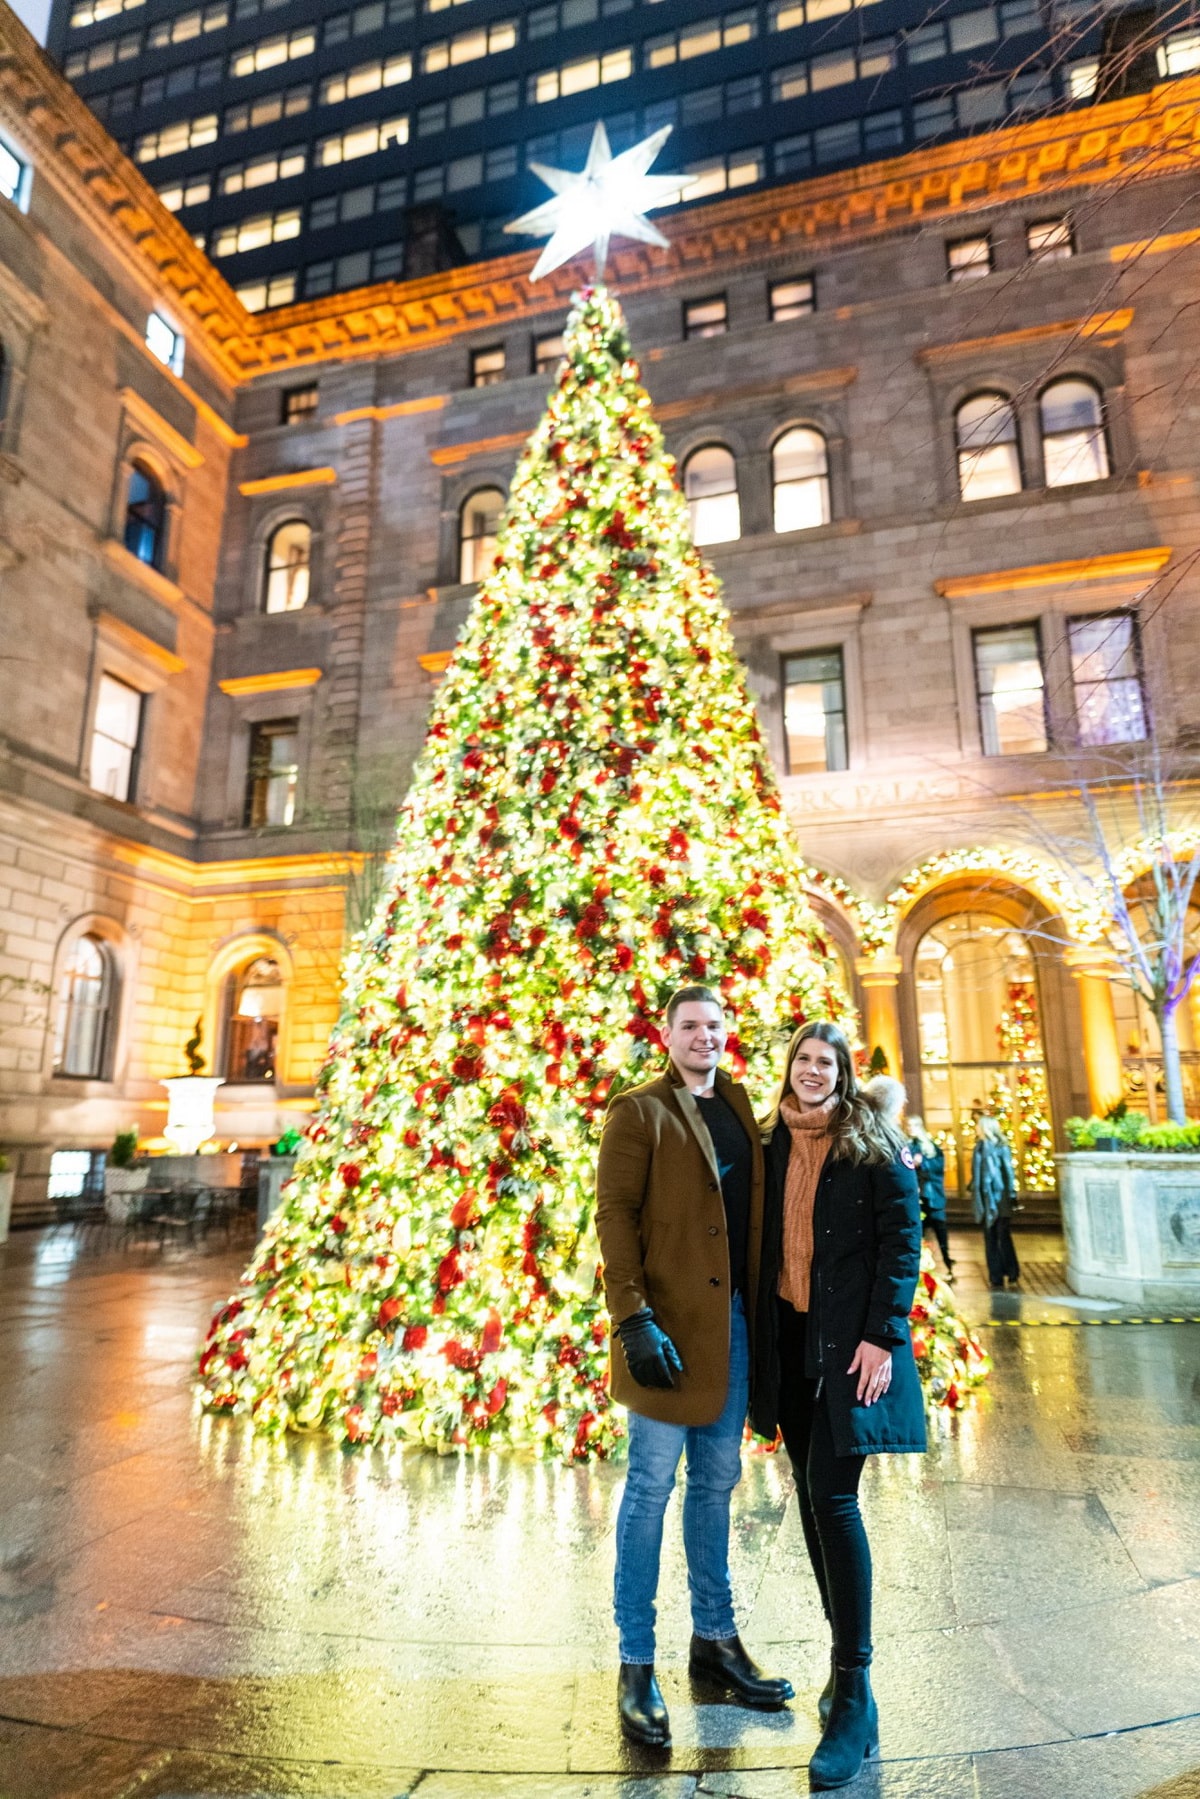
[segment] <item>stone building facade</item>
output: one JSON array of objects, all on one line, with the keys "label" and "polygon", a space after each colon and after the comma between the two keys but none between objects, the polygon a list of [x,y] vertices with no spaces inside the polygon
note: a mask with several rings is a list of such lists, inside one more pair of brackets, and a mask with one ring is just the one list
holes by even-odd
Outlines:
[{"label": "stone building facade", "polygon": [[[668,221],[669,251],[617,248],[612,267],[651,394],[718,573],[820,910],[862,1006],[865,1032],[952,1148],[982,1106],[1014,1120],[1027,1186],[1038,1189],[1064,1117],[1157,1083],[1149,1030],[1073,918],[1045,844],[1076,829],[1074,742],[1138,735],[1150,713],[1184,783],[1197,682],[1200,420],[1190,315],[1200,271],[1200,80],[700,209]],[[475,593],[471,575],[523,441],[539,416],[576,269],[531,286],[526,253],[251,317],[7,10],[0,12],[0,150],[19,166],[0,205],[0,328],[4,375],[0,473],[0,580],[8,629],[0,673],[0,1137],[18,1157],[20,1215],[42,1216],[53,1153],[102,1147],[129,1122],[154,1139],[196,1021],[219,1091],[218,1136],[261,1145],[303,1119],[336,1004],[347,895],[356,909],[376,867],[372,833],[402,795],[436,682]]]}]

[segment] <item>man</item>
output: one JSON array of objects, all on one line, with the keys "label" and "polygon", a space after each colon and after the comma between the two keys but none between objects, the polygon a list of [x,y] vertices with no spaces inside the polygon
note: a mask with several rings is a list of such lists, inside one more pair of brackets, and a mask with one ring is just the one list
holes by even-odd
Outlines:
[{"label": "man", "polygon": [[655,1677],[655,1609],[664,1513],[683,1451],[688,1471],[682,1518],[694,1626],[688,1667],[694,1680],[747,1706],[775,1710],[794,1695],[790,1683],[762,1675],[737,1636],[728,1564],[729,1500],[741,1473],[741,1445],[748,1402],[749,1330],[760,1253],[764,1166],[759,1135],[744,1089],[718,1068],[727,1036],[720,997],[703,986],[687,986],[672,995],[660,1033],[670,1060],[666,1073],[616,1097],[608,1109],[599,1155],[596,1212],[612,1324],[611,1375],[613,1397],[630,1410],[628,1475],[617,1522],[614,1606],[620,1641],[619,1714],[625,1736],[653,1748],[670,1745],[669,1717]]}]

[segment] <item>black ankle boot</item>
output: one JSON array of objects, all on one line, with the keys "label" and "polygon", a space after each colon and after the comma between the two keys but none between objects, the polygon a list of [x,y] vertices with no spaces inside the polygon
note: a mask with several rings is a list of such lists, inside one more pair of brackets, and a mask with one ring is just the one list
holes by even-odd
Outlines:
[{"label": "black ankle boot", "polygon": [[835,1663],[832,1705],[820,1742],[809,1763],[810,1788],[821,1792],[845,1786],[857,1776],[864,1761],[878,1753],[878,1714],[869,1679],[869,1671],[866,1667],[846,1669]]},{"label": "black ankle boot", "polygon": [[725,1639],[711,1640],[692,1635],[689,1661],[689,1675],[697,1683],[730,1696],[738,1703],[754,1709],[778,1709],[794,1696],[794,1688],[786,1679],[766,1676],[756,1665],[736,1635]]},{"label": "black ankle boot", "polygon": [[831,1647],[830,1658],[830,1670],[825,1687],[819,1697],[817,1707],[819,1717],[823,1727],[827,1720],[831,1707],[834,1689],[836,1664],[835,1653]]},{"label": "black ankle boot", "polygon": [[653,1665],[621,1663],[618,1684],[618,1708],[622,1732],[628,1740],[648,1747],[667,1748],[671,1742],[668,1712],[656,1679]]}]

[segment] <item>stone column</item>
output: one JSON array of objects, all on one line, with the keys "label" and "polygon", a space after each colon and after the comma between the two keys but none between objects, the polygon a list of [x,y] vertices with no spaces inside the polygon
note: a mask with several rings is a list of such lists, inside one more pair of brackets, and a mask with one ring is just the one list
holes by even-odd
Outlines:
[{"label": "stone column", "polygon": [[887,1059],[889,1072],[894,1078],[902,1079],[898,1001],[898,986],[902,965],[899,957],[891,955],[857,957],[855,965],[863,991],[865,1004],[864,1037],[868,1053],[877,1046],[881,1047]]},{"label": "stone column", "polygon": [[1123,1088],[1122,1064],[1111,985],[1115,967],[1110,955],[1101,949],[1077,946],[1064,951],[1064,960],[1074,977],[1079,991],[1089,1103],[1093,1114],[1100,1116],[1121,1099]]}]

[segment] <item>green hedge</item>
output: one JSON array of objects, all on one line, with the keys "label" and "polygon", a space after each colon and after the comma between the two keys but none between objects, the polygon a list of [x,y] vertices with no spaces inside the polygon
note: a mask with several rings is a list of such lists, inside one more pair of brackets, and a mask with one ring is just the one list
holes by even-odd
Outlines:
[{"label": "green hedge", "polygon": [[1125,1111],[1122,1115],[1106,1118],[1070,1118],[1065,1121],[1064,1128],[1070,1147],[1079,1150],[1093,1149],[1099,1139],[1117,1140],[1122,1147],[1146,1152],[1169,1153],[1200,1153],[1200,1121],[1191,1121],[1182,1125],[1173,1123],[1151,1124],[1145,1114]]}]

